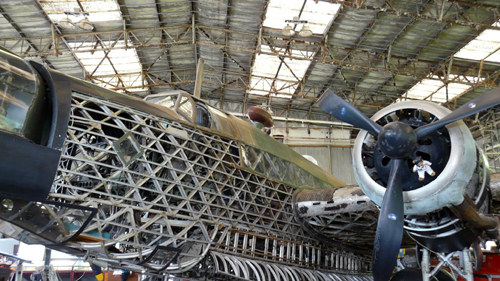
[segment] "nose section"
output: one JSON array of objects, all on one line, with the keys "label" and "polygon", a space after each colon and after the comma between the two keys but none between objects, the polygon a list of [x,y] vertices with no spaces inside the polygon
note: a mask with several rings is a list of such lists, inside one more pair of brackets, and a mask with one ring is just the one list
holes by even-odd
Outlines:
[{"label": "nose section", "polygon": [[50,113],[54,108],[49,104],[44,82],[39,74],[32,65],[17,57],[0,49],[0,89],[0,196],[21,199],[29,201],[41,201],[45,200],[54,179],[61,152],[47,145],[49,136],[50,125],[52,118]]},{"label": "nose section", "polygon": [[31,201],[44,201],[46,198],[53,182],[60,156],[60,151],[30,142],[30,141],[19,136],[3,132],[0,132],[0,196],[4,197],[15,198]]}]

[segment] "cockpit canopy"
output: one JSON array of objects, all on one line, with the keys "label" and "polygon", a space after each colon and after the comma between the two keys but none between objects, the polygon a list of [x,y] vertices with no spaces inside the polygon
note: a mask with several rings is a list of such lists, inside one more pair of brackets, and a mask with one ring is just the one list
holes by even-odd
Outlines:
[{"label": "cockpit canopy", "polygon": [[9,132],[26,138],[36,143],[42,143],[43,120],[50,120],[50,118],[40,118],[46,115],[45,87],[38,73],[30,64],[18,57],[6,52],[0,52],[0,130]]},{"label": "cockpit canopy", "polygon": [[227,114],[200,100],[195,99],[187,92],[180,90],[176,90],[171,92],[148,95],[145,100],[168,108],[174,111],[185,121],[204,127],[222,132],[226,134],[235,135],[236,132],[234,127]]}]

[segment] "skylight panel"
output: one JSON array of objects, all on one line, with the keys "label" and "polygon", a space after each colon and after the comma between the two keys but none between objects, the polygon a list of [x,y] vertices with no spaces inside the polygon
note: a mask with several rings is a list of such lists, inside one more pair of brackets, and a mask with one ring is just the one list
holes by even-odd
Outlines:
[{"label": "skylight panel", "polygon": [[[119,89],[126,87],[128,91],[142,91],[147,90],[142,87],[142,68],[135,48],[124,49],[126,43],[122,40],[115,44],[113,48],[109,52],[107,58],[105,58],[105,51],[97,49],[93,52],[76,52],[75,54],[82,63],[88,73],[93,74],[94,77],[99,77],[95,83],[108,88],[121,90]],[[70,43],[70,47],[74,48],[77,47],[81,50],[91,50],[94,44],[90,43]],[[105,45],[110,45],[109,42],[105,42]],[[128,44],[133,45],[130,41]]]},{"label": "skylight panel", "polygon": [[[68,18],[75,22],[77,22],[85,17],[93,23],[97,22],[121,20],[122,18],[119,6],[116,0],[106,0],[84,1],[80,2],[83,8],[83,12],[88,13],[88,17],[79,13],[81,9],[76,0],[68,0],[64,1],[60,0],[48,0],[40,2],[44,10],[53,22],[57,23],[64,19]],[[72,13],[69,15],[65,14],[65,12]]]},{"label": "skylight panel", "polygon": [[93,1],[81,2],[83,7],[84,7],[85,11],[89,13],[88,19],[92,22],[122,20],[122,18],[119,5],[116,0],[99,0],[97,1]]},{"label": "skylight panel", "polygon": [[[486,29],[479,35],[475,39],[471,41],[454,55],[455,57],[468,59],[475,60],[482,60],[494,62],[500,62],[500,30],[496,30]],[[492,26],[500,26],[499,21]]]},{"label": "skylight panel", "polygon": [[491,55],[486,59],[487,61],[496,62],[500,62],[500,50],[497,50],[496,52]]},{"label": "skylight panel", "polygon": [[[452,82],[448,83],[447,89],[445,83],[441,80],[437,80],[440,78],[437,76],[433,76],[432,79],[423,79],[409,90],[405,96],[410,99],[415,99],[426,100],[441,103],[447,102],[446,96],[446,92],[448,91],[448,101],[451,100],[470,89],[472,86],[467,84]],[[476,79],[473,77],[467,77],[468,81],[473,81]],[[450,76],[450,80],[456,79],[456,76]]]},{"label": "skylight panel", "polygon": [[[311,60],[292,60],[287,57],[290,53],[294,56],[303,57],[305,51],[301,51],[290,49],[284,50],[280,50],[283,61],[276,55],[272,53],[271,49],[266,45],[261,45],[262,52],[256,56],[252,70],[252,76],[250,80],[250,94],[283,98],[288,99],[292,98],[311,63]],[[270,0],[263,25],[270,28],[282,29],[287,25],[286,20],[292,20],[297,19],[307,21],[306,25],[310,28],[313,34],[318,34],[325,35],[336,17],[341,6],[340,4],[334,4],[321,1],[317,3],[311,0]],[[292,24],[297,34],[303,28],[304,24]],[[310,53],[305,56],[312,57],[315,53]]]},{"label": "skylight panel", "polygon": [[336,17],[339,10],[341,6],[340,4],[334,4],[325,2],[321,2],[316,3],[313,1],[307,1],[303,12],[301,18],[308,20],[308,24],[314,34],[324,34],[326,33]]},{"label": "skylight panel", "polygon": [[[334,4],[321,1],[317,3],[311,0],[307,0],[301,14],[301,10],[304,0],[271,0],[268,6],[266,16],[263,25],[266,27],[281,29],[286,26],[285,20],[293,20],[294,17],[299,17],[299,19],[308,21],[307,25],[309,26],[313,34],[325,34],[335,18],[341,6],[340,4]],[[302,29],[303,24],[299,24],[294,28],[297,32]]]},{"label": "skylight panel", "polygon": [[[287,87],[282,81],[278,84],[275,77],[281,62],[277,56],[275,56],[264,54],[258,54],[255,59],[254,66],[252,72],[252,76],[250,80],[250,89],[248,93],[258,95],[266,95],[271,94],[272,96],[286,98],[291,98],[294,90],[292,84],[294,84],[292,80]],[[286,93],[286,95],[280,94],[276,94],[278,91],[282,93]],[[288,91],[284,91],[284,89],[288,89]]]},{"label": "skylight panel", "polygon": [[[292,60],[286,57],[283,59],[284,63],[282,63],[278,56],[265,54],[257,54],[255,60],[250,83],[250,94],[261,95],[267,95],[269,94],[274,97],[287,98],[291,98],[298,87],[298,82],[301,82],[307,70],[311,63],[309,60]],[[264,45],[260,48],[264,52],[269,52],[271,51],[269,47]],[[299,56],[299,51],[292,51],[293,56]]]}]

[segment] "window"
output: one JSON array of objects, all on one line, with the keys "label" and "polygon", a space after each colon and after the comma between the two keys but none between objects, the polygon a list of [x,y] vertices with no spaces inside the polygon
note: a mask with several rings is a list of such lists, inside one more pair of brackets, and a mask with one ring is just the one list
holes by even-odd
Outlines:
[{"label": "window", "polygon": [[39,144],[44,122],[47,118],[44,111],[44,96],[43,87],[40,87],[38,73],[27,63],[20,58],[5,52],[0,52],[0,130],[11,132],[25,137]]}]

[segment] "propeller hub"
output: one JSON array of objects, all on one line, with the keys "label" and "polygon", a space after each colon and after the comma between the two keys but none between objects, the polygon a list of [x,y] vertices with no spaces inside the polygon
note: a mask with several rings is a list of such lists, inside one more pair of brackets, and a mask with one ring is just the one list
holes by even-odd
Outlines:
[{"label": "propeller hub", "polygon": [[383,127],[378,137],[380,148],[385,155],[391,158],[403,158],[409,156],[415,147],[417,143],[417,136],[412,127],[405,123],[399,121],[395,121],[387,124]]}]

